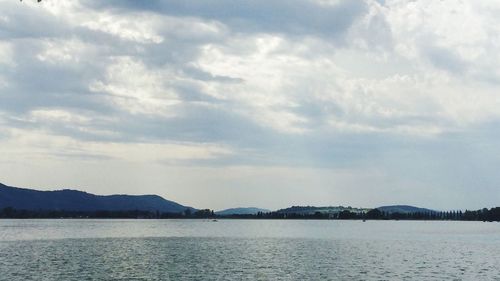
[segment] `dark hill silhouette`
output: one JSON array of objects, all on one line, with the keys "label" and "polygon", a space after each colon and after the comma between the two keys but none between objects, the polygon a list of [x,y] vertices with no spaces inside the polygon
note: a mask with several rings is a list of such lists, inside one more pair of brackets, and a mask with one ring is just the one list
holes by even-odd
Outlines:
[{"label": "dark hill silhouette", "polygon": [[436,211],[434,210],[412,206],[406,205],[393,205],[389,206],[384,206],[376,208],[377,209],[383,212],[388,213],[400,213],[404,214],[415,213],[435,213]]},{"label": "dark hill silhouette", "polygon": [[96,195],[81,191],[67,189],[52,191],[42,191],[23,188],[11,187],[0,183],[0,209],[10,207],[20,210],[53,210],[76,211],[124,211],[128,210],[155,211],[166,213],[178,213],[183,212],[187,209],[194,211],[195,209],[181,205],[175,202],[167,200],[157,195],[107,195],[109,196]]}]

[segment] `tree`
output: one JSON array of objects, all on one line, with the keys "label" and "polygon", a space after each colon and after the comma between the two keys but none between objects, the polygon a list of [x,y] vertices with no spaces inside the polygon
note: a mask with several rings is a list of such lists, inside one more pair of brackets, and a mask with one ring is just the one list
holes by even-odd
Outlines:
[{"label": "tree", "polygon": [[356,216],[356,214],[352,212],[351,212],[348,210],[343,210],[343,211],[339,213],[339,219],[354,219]]},{"label": "tree", "polygon": [[372,209],[366,213],[366,218],[369,219],[379,219],[383,218],[383,216],[382,212],[378,209]]}]

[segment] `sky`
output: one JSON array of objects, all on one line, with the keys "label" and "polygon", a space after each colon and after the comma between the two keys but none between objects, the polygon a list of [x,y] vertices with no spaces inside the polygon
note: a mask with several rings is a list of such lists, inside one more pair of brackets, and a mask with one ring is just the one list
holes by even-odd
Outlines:
[{"label": "sky", "polygon": [[340,205],[358,207],[374,207],[393,204],[407,204],[443,210],[491,207],[500,205],[500,3],[496,1],[423,0],[419,1],[384,0],[194,1],[74,0],[70,1],[0,0],[0,182],[8,185],[49,190],[68,188],[99,194],[157,194],[185,205],[218,210],[231,207],[252,206],[275,209],[296,205]]}]

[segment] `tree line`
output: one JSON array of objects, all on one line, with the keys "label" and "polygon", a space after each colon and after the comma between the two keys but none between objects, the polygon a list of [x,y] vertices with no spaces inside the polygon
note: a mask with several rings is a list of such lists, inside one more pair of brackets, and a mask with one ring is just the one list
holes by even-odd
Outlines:
[{"label": "tree line", "polygon": [[97,219],[101,218],[132,219],[167,219],[198,218],[211,218],[215,216],[214,212],[208,209],[196,210],[187,209],[183,212],[168,212],[152,211],[134,210],[112,211],[107,210],[89,211],[76,211],[54,210],[22,210],[9,207],[0,209],[0,218],[24,219],[37,218],[43,219],[50,218],[86,218]]},{"label": "tree line", "polygon": [[496,207],[489,209],[485,208],[478,210],[473,211],[469,210],[461,211],[462,210],[454,211],[438,211],[426,212],[404,213],[389,213],[381,211],[377,209],[372,209],[363,216],[367,219],[410,220],[445,220],[468,221],[500,221],[500,207]]},{"label": "tree line", "polygon": [[500,221],[500,207],[496,207],[489,209],[484,208],[484,209],[473,211],[468,210],[464,211],[446,211],[440,212],[436,211],[424,212],[400,213],[396,212],[385,212],[378,209],[372,209],[367,212],[354,212],[347,210],[335,213],[326,213],[318,211],[310,214],[292,213],[273,212],[265,213],[260,212],[254,215],[235,215],[225,216],[225,218],[244,219],[321,219],[326,220],[330,219],[343,220],[442,220],[465,221]]},{"label": "tree line", "polygon": [[196,210],[186,209],[185,211],[176,213],[172,212],[146,211],[139,210],[111,211],[104,210],[98,211],[75,211],[53,210],[22,210],[9,207],[0,209],[0,218],[28,219],[31,218],[109,218],[143,219],[213,219],[217,218],[240,219],[319,219],[326,220],[330,219],[343,220],[442,220],[465,221],[500,221],[500,207],[488,209],[457,211],[446,211],[440,212],[436,211],[407,213],[385,212],[378,209],[373,209],[367,212],[354,212],[347,210],[335,213],[330,213],[316,212],[309,214],[274,212],[262,213],[221,216],[215,214],[213,210],[208,209]]}]

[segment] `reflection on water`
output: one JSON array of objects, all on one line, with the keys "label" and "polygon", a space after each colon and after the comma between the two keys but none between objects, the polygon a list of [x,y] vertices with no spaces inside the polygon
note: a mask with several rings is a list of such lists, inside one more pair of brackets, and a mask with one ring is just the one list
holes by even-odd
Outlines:
[{"label": "reflection on water", "polygon": [[493,223],[441,222],[393,222],[323,221],[252,221],[222,220],[218,222],[195,220],[170,221],[136,220],[81,220],[0,220],[0,280],[500,280],[500,224]]}]

